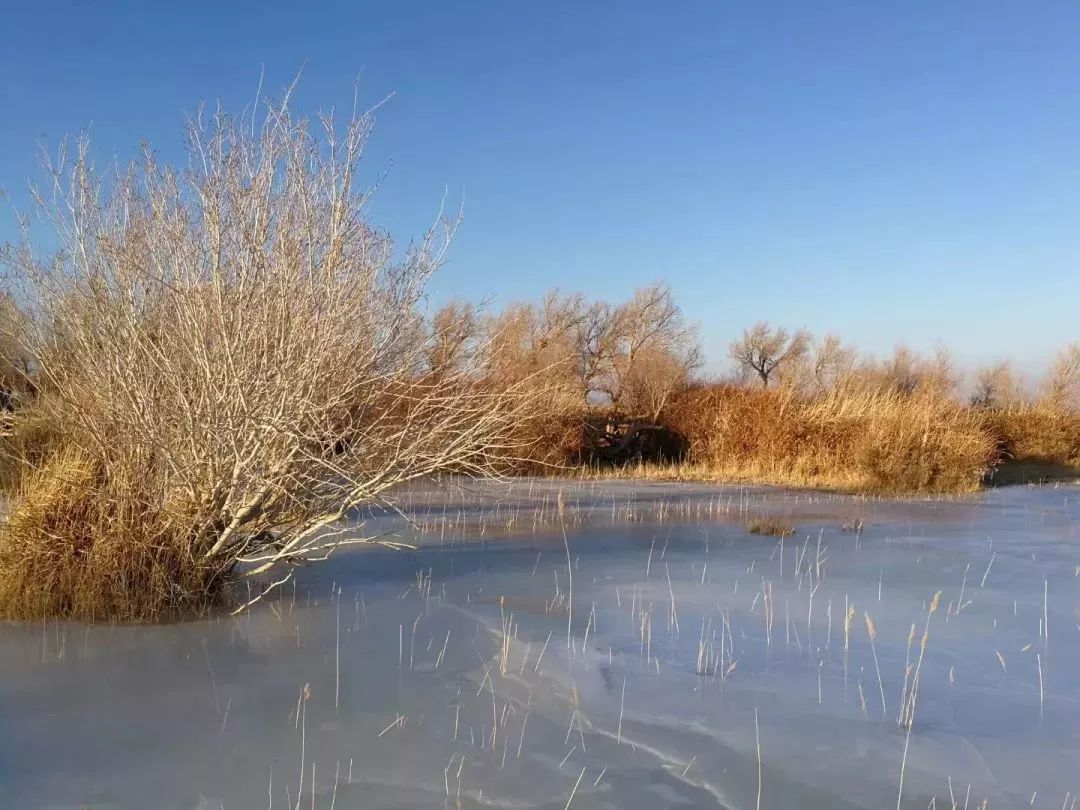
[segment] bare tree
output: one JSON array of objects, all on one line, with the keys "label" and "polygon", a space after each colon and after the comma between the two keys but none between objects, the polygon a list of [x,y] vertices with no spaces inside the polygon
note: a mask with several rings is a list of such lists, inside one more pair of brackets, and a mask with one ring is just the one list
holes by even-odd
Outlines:
[{"label": "bare tree", "polygon": [[553,290],[539,305],[528,303],[511,305],[499,314],[489,317],[484,326],[493,371],[504,384],[531,380],[535,386],[544,388],[549,399],[557,394],[561,397],[572,391],[572,396],[583,399],[586,388],[582,379],[578,332],[587,316],[585,306],[580,295],[564,296]]},{"label": "bare tree", "polygon": [[613,402],[616,406],[656,421],[671,395],[680,388],[688,384],[692,375],[702,364],[702,354],[696,328],[687,322],[668,285],[658,283],[637,290],[631,300],[620,308],[619,324],[622,332],[619,349],[613,364],[614,392]]},{"label": "bare tree", "polygon": [[914,393],[919,384],[921,377],[921,362],[917,354],[905,345],[899,345],[894,348],[893,354],[881,364],[881,376],[886,386],[900,393],[907,394]]},{"label": "bare tree", "polygon": [[634,362],[621,381],[621,402],[629,412],[657,423],[673,395],[686,388],[692,383],[694,373],[700,366],[700,353],[696,344],[678,348],[646,345],[638,353]]},{"label": "bare tree", "polygon": [[741,338],[731,343],[729,347],[729,355],[736,363],[739,368],[756,375],[760,380],[763,387],[767,387],[775,372],[786,364],[790,364],[803,357],[809,349],[811,337],[805,330],[798,330],[792,335],[782,328],[773,329],[766,321],[760,321],[751,328],[744,331]]},{"label": "bare tree", "polygon": [[430,342],[425,353],[427,366],[433,374],[458,373],[475,356],[481,336],[480,324],[476,309],[473,305],[451,302],[439,309],[432,318]]},{"label": "bare tree", "polygon": [[867,361],[858,373],[863,383],[881,389],[890,390],[907,396],[917,391],[930,389],[952,397],[956,394],[963,378],[947,350],[941,346],[936,347],[933,356],[928,358],[902,344],[896,346],[892,354],[881,362]]},{"label": "bare tree", "polygon": [[980,368],[976,371],[974,385],[970,398],[970,404],[976,407],[989,408],[997,408],[1007,406],[1020,399],[1020,385],[1013,372],[1011,365],[1007,360],[993,365]]},{"label": "bare tree", "polygon": [[657,284],[636,291],[631,301],[616,305],[603,301],[588,303],[579,295],[564,296],[554,291],[538,304],[515,304],[487,320],[486,327],[495,366],[504,380],[519,380],[528,375],[542,391],[550,422],[583,421],[589,414],[613,412],[656,420],[673,393],[686,385],[702,360],[696,329],[687,323],[668,286]]},{"label": "bare tree", "polygon": [[920,384],[926,387],[931,387],[938,392],[950,395],[955,395],[962,384],[964,375],[957,367],[948,349],[942,345],[935,346],[934,356],[923,364],[920,370]]},{"label": "bare tree", "polygon": [[1076,406],[1080,400],[1080,343],[1072,343],[1059,353],[1048,372],[1043,385],[1043,397],[1054,408],[1062,409]]},{"label": "bare tree", "polygon": [[615,369],[624,334],[624,313],[622,309],[603,302],[597,302],[585,307],[574,331],[577,354],[577,366],[583,395],[589,405],[616,405],[619,397],[618,381]]},{"label": "bare tree", "polygon": [[825,390],[831,388],[851,373],[854,367],[856,355],[854,348],[844,346],[839,337],[828,334],[815,344],[813,351],[813,367],[812,371],[815,384],[819,390]]},{"label": "bare tree", "polygon": [[617,306],[603,301],[581,306],[572,329],[576,350],[576,366],[584,399],[591,406],[640,415],[656,414],[672,391],[700,365],[700,352],[696,330],[687,323],[669,288],[661,283],[636,291],[631,300]]},{"label": "bare tree", "polygon": [[[441,263],[456,222],[442,219],[398,260],[389,238],[366,221],[367,192],[358,185],[357,168],[374,117],[361,113],[341,127],[328,115],[314,122],[293,118],[286,101],[268,106],[260,122],[199,115],[188,128],[190,165],[179,169],[162,166],[148,148],[139,164],[108,178],[95,173],[86,143],[50,162],[49,186],[36,194],[42,216],[53,226],[60,251],[40,259],[26,243],[6,252],[6,263],[31,308],[32,328],[17,339],[36,360],[43,392],[37,405],[61,433],[64,457],[89,472],[79,479],[94,491],[63,515],[27,516],[33,500],[15,503],[4,533],[5,566],[26,568],[19,588],[61,589],[90,576],[95,558],[130,568],[98,571],[106,587],[159,588],[163,604],[197,604],[201,594],[240,577],[260,577],[256,597],[289,579],[294,564],[323,558],[345,543],[396,543],[370,534],[353,517],[358,506],[393,502],[393,487],[442,470],[482,475],[514,448],[513,428],[532,403],[517,382],[495,385],[490,352],[470,349],[473,316],[468,309],[446,309],[431,327],[419,308],[426,281]],[[83,567],[51,573],[43,560],[63,544],[89,543]],[[85,614],[89,608],[69,593],[41,609]],[[53,528],[47,537],[35,528],[43,519]]]}]

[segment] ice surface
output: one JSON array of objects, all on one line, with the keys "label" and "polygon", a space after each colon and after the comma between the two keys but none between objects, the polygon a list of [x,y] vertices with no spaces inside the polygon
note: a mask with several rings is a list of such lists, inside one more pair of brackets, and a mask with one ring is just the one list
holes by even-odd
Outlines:
[{"label": "ice surface", "polygon": [[[1071,807],[1080,785],[1080,487],[1009,488],[966,499],[889,501],[762,489],[523,480],[507,484],[427,486],[405,494],[407,522],[390,514],[369,517],[368,528],[397,532],[415,551],[360,547],[300,573],[299,581],[245,615],[157,626],[7,625],[0,628],[0,808],[282,808],[550,807],[559,808],[757,807],[761,740],[761,808],[896,807],[906,738],[898,723],[910,626],[917,624],[910,661],[917,659],[930,599],[940,589],[941,605],[930,624],[904,778],[901,807]],[[763,514],[781,515],[798,529],[784,540],[747,534],[744,523]],[[877,678],[864,612],[876,625]],[[845,603],[854,610],[845,656]],[[767,593],[774,623],[766,633]]]}]

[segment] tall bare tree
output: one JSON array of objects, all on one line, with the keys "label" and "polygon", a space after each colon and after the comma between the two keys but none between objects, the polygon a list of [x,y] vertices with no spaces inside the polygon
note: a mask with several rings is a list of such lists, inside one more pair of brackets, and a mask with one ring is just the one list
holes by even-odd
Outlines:
[{"label": "tall bare tree", "polygon": [[586,388],[582,378],[578,333],[586,316],[586,307],[580,295],[564,296],[553,290],[539,304],[523,303],[511,305],[501,312],[486,319],[484,329],[494,371],[505,384],[530,379],[535,385],[545,388],[549,398],[557,393],[561,396],[569,392],[583,399]]},{"label": "tall bare tree", "polygon": [[615,405],[627,411],[656,421],[671,395],[679,388],[688,384],[691,376],[701,366],[702,356],[696,328],[687,322],[668,285],[658,283],[648,287],[637,290],[631,300],[620,308],[621,342],[613,366],[614,390],[618,396],[612,397]]},{"label": "tall bare tree", "polygon": [[637,290],[631,300],[617,305],[602,301],[587,303],[581,295],[565,296],[553,291],[539,304],[515,304],[486,322],[496,363],[508,379],[534,373],[554,411],[568,412],[575,409],[563,399],[569,387],[573,389],[578,409],[615,412],[656,419],[673,392],[687,383],[702,361],[696,328],[687,323],[669,288],[661,283]]},{"label": "tall bare tree", "polygon": [[624,313],[621,308],[605,302],[594,302],[583,309],[581,319],[576,323],[575,335],[578,371],[583,395],[590,405],[608,405],[616,402],[619,395],[615,373],[615,365],[620,351],[624,333]]},{"label": "tall bare tree", "polygon": [[744,330],[743,335],[729,345],[729,355],[736,363],[738,368],[746,372],[757,376],[763,387],[768,387],[776,372],[786,364],[791,364],[804,357],[809,349],[811,338],[807,330],[799,330],[792,334],[781,328],[772,328],[766,321],[760,321],[749,329]]}]

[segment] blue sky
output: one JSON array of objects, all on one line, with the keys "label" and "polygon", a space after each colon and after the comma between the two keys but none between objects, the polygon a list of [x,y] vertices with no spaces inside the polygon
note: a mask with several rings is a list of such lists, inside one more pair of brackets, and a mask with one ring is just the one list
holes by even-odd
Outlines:
[{"label": "blue sky", "polygon": [[[356,75],[368,100],[397,93],[381,112],[366,164],[372,177],[389,172],[372,208],[376,219],[401,237],[417,234],[431,219],[446,188],[453,204],[464,197],[465,223],[433,295],[506,301],[539,296],[553,286],[615,300],[658,278],[670,282],[689,317],[700,323],[707,351],[719,366],[730,338],[757,319],[837,333],[870,352],[885,353],[900,341],[925,351],[941,340],[967,365],[1011,354],[1023,367],[1042,368],[1056,348],[1080,337],[1080,7],[1076,2],[880,3],[856,2],[378,2],[124,2],[120,0],[56,0],[5,5],[0,24],[0,183],[19,204],[39,145],[89,126],[98,154],[128,158],[145,138],[167,156],[179,157],[182,116],[205,98],[237,109],[250,102],[265,65],[264,89],[277,91],[305,64],[297,103],[303,110],[350,105]],[[0,240],[12,236],[13,216],[0,210]]]}]

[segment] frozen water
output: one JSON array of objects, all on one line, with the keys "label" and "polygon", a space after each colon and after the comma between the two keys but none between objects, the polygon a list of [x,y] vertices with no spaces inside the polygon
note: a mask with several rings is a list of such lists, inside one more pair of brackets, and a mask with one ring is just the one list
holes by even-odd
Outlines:
[{"label": "frozen water", "polygon": [[[694,807],[754,808],[759,802],[758,741],[762,808],[895,808],[907,735],[897,725],[908,659],[914,672],[931,597],[941,590],[940,608],[930,621],[904,775],[901,807],[1071,807],[1080,788],[1080,487],[1006,488],[960,500],[885,501],[781,490],[525,480],[510,484],[419,488],[407,493],[404,518],[378,514],[367,522],[418,546],[414,552],[361,547],[301,572],[298,581],[245,615],[157,626],[7,625],[0,628],[0,807],[127,809],[519,807],[629,808]],[[781,516],[797,529],[783,540],[746,533],[745,522],[764,513]],[[864,615],[875,623],[876,668]],[[845,649],[845,605],[853,610]]]}]

